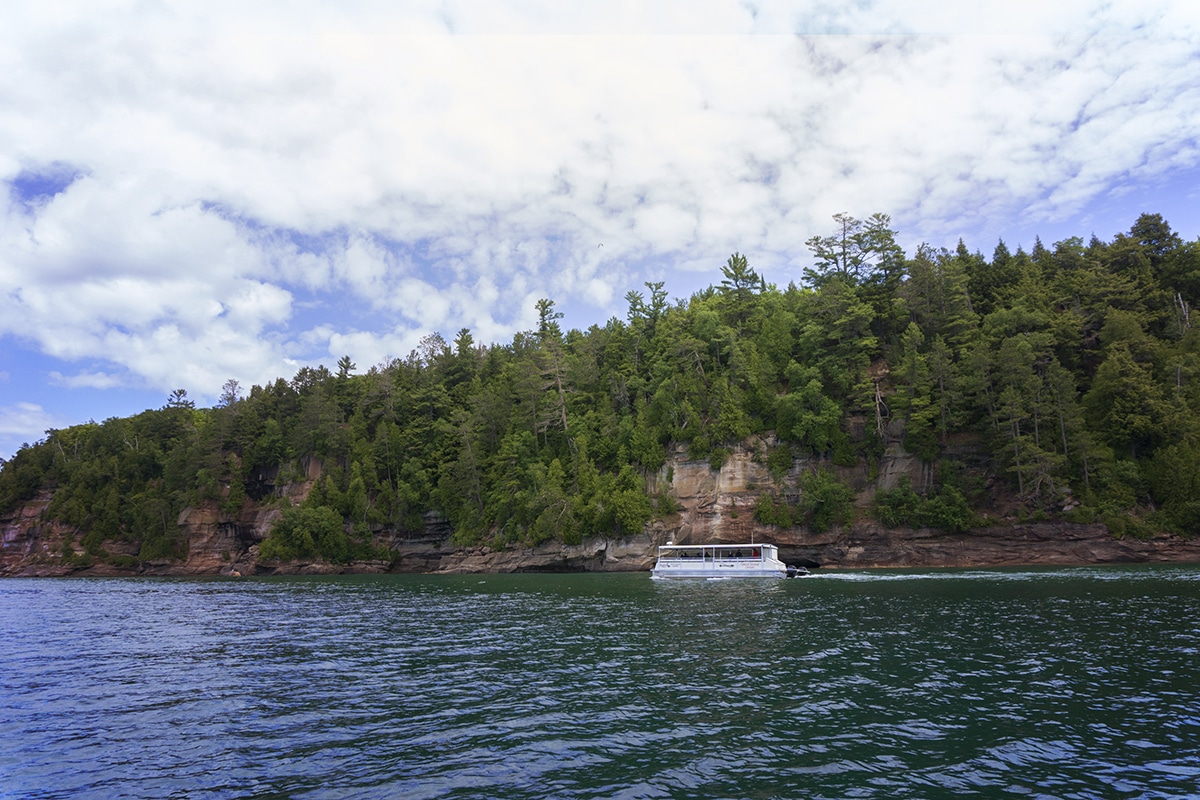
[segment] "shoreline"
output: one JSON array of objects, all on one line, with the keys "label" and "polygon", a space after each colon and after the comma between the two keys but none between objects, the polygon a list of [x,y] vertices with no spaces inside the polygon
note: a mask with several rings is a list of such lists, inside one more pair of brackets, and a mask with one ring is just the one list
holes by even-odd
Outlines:
[{"label": "shoreline", "polygon": [[[63,555],[63,539],[42,528],[15,538],[9,525],[0,554],[0,577],[171,577],[303,575],[581,573],[590,572],[649,572],[656,558],[657,547],[673,535],[660,529],[632,537],[591,539],[579,545],[549,543],[535,547],[451,547],[446,541],[399,544],[393,561],[361,561],[338,564],[313,560],[269,561],[259,559],[257,545],[241,548],[227,541],[194,541],[186,559],[137,562],[135,554],[119,553],[119,543],[107,543],[120,563],[78,563],[86,554]],[[777,537],[756,536],[756,540],[775,543],[785,564],[823,571],[913,569],[982,569],[1200,563],[1200,539],[1161,534],[1147,539],[1115,538],[1101,525],[1038,523],[981,529],[972,533],[949,536],[930,530],[885,529],[875,524],[860,524],[818,535],[800,530],[779,531]],[[717,537],[714,543],[741,543]]]}]

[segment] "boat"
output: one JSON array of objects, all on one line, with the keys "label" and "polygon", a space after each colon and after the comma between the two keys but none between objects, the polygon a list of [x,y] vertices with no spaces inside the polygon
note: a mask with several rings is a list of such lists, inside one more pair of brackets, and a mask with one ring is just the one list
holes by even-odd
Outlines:
[{"label": "boat", "polygon": [[778,548],[772,544],[733,544],[679,545],[669,542],[658,548],[658,560],[651,572],[653,578],[660,579],[688,578],[693,579],[738,578],[775,578],[792,577],[798,574],[806,574],[806,570],[790,568],[778,559]]}]

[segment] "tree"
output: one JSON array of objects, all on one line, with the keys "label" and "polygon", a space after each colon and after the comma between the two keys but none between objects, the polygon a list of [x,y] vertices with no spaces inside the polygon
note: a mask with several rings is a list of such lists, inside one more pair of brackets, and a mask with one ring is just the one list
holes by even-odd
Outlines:
[{"label": "tree", "polygon": [[883,280],[898,273],[904,255],[895,241],[895,232],[890,229],[890,216],[878,212],[863,222],[846,213],[837,213],[833,218],[839,230],[828,236],[815,236],[805,241],[817,261],[814,267],[805,269],[805,276],[815,288],[835,279],[855,284],[872,279]]},{"label": "tree", "polygon": [[646,282],[644,284],[650,291],[650,303],[644,308],[649,323],[650,333],[652,335],[657,322],[663,317],[668,307],[667,298],[667,293],[664,289],[664,281]]},{"label": "tree", "polygon": [[1092,438],[1085,426],[1082,409],[1079,404],[1075,378],[1057,359],[1051,359],[1045,370],[1044,381],[1052,403],[1052,409],[1057,419],[1059,436],[1062,447],[1062,454],[1082,478],[1085,489],[1090,489],[1090,455],[1093,449]]},{"label": "tree", "polygon": [[806,368],[794,363],[787,369],[788,393],[780,399],[777,417],[777,434],[781,439],[802,444],[818,455],[824,455],[841,443],[845,437],[841,429],[842,407],[824,393],[817,368]]},{"label": "tree", "polygon": [[1001,238],[995,247],[991,262],[987,263],[980,259],[971,259],[966,262],[967,288],[973,312],[983,316],[995,309],[1002,301],[1001,299],[1019,279],[1018,264]]},{"label": "tree", "polygon": [[535,303],[539,315],[538,332],[539,339],[546,341],[547,339],[560,340],[562,333],[557,321],[563,317],[562,312],[554,311],[555,301],[545,298],[541,298]]},{"label": "tree", "polygon": [[797,338],[800,351],[820,369],[822,382],[831,396],[839,400],[848,399],[852,407],[869,404],[873,393],[867,377],[867,370],[873,357],[879,352],[879,342],[871,327],[875,317],[872,307],[861,299],[853,287],[841,281],[831,281],[820,288],[811,298]]},{"label": "tree", "polygon": [[451,350],[440,333],[433,332],[421,338],[415,351],[409,355],[410,361],[413,361],[415,366],[429,368],[435,368]]},{"label": "tree", "polygon": [[733,253],[721,269],[723,277],[720,290],[726,310],[726,318],[736,332],[741,333],[750,314],[756,291],[766,290],[763,280],[748,264],[746,257],[739,253]]},{"label": "tree", "polygon": [[918,248],[914,258],[906,263],[908,277],[898,292],[913,319],[930,339],[941,335],[950,345],[962,346],[965,337],[978,325],[975,316],[971,311],[967,290],[968,280],[961,263],[964,258],[970,258],[963,247],[961,255],[952,256],[944,250],[936,250],[923,243]]},{"label": "tree", "polygon": [[[215,503],[231,513],[270,491],[270,481],[322,470],[304,505],[309,520],[292,513],[266,552],[286,542],[305,557],[344,558],[376,530],[385,541],[422,531],[435,511],[450,522],[459,542],[576,541],[589,534],[639,531],[654,510],[647,488],[679,451],[718,467],[734,445],[760,433],[775,481],[799,481],[813,503],[837,487],[791,468],[797,453],[869,471],[884,450],[889,420],[904,420],[904,446],[929,461],[925,485],[878,503],[880,516],[956,531],[972,524],[966,500],[1008,499],[991,477],[1009,475],[1026,509],[1059,514],[1069,489],[1083,505],[1079,519],[1130,512],[1162,529],[1194,531],[1200,508],[1191,476],[1200,446],[1200,331],[1192,310],[1200,300],[1200,242],[1181,243],[1161,218],[1147,214],[1111,243],[1073,237],[1026,252],[998,243],[990,264],[960,241],[952,251],[923,245],[907,260],[882,214],[863,221],[839,214],[837,235],[812,237],[811,285],[775,288],[734,252],[710,286],[672,305],[659,281],[627,294],[628,315],[582,331],[566,327],[552,300],[539,300],[537,330],[518,332],[509,343],[479,345],[464,327],[450,345],[432,332],[404,359],[389,359],[360,375],[347,355],[332,372],[321,365],[246,391],[231,382],[218,408],[198,409],[179,388],[160,410],[53,431],[0,465],[0,510],[48,492],[41,518],[72,531],[93,559],[106,559],[107,537],[118,537],[149,559],[187,552],[174,523],[185,504]],[[783,493],[762,503],[761,518],[833,525],[822,505],[787,506]],[[671,504],[656,491],[659,514]]]},{"label": "tree", "polygon": [[800,477],[801,493],[800,511],[806,519],[808,527],[814,532],[822,532],[837,524],[843,524],[849,521],[853,510],[854,491],[831,472],[823,469],[806,473]]},{"label": "tree", "polygon": [[1039,340],[1036,336],[1020,335],[1004,339],[995,355],[995,381],[998,392],[996,411],[997,422],[1002,435],[994,452],[999,460],[1008,462],[1009,470],[1016,477],[1018,492],[1031,498],[1055,496],[1060,487],[1060,476],[1065,457],[1055,451],[1052,421],[1055,415],[1049,411],[1048,394],[1038,369],[1045,356],[1038,348]]},{"label": "tree", "polygon": [[1182,245],[1182,241],[1160,214],[1142,213],[1130,229],[1129,237],[1138,244],[1148,258],[1153,269],[1157,272],[1175,249]]},{"label": "tree", "polygon": [[963,415],[963,395],[961,389],[961,369],[951,350],[942,337],[938,336],[934,340],[929,352],[928,363],[933,384],[939,431],[941,443],[945,445],[952,427],[957,428]]},{"label": "tree", "polygon": [[188,398],[188,392],[184,389],[180,388],[173,391],[167,401],[165,408],[180,408],[191,409],[195,408],[195,403]]},{"label": "tree", "polygon": [[1194,440],[1183,440],[1162,448],[1155,455],[1149,468],[1151,488],[1156,500],[1162,505],[1164,514],[1176,529],[1192,534],[1200,529],[1200,443]]},{"label": "tree", "polygon": [[349,543],[345,534],[344,522],[335,511],[327,506],[310,507],[302,506],[286,508],[261,546],[261,556],[266,559],[301,559],[316,555],[334,562],[343,562],[349,559]]},{"label": "tree", "polygon": [[475,343],[472,335],[469,329],[465,327],[459,330],[454,340],[455,350],[455,354],[462,359],[475,355]]},{"label": "tree", "polygon": [[904,440],[906,449],[927,461],[932,461],[936,455],[936,441],[934,435],[934,422],[938,408],[933,403],[934,385],[928,356],[922,350],[925,338],[916,322],[910,322],[901,340],[902,356],[892,373],[899,379],[902,388],[893,399],[893,410],[899,413],[904,421]]},{"label": "tree", "polygon": [[1142,454],[1148,454],[1164,437],[1167,407],[1160,389],[1147,366],[1137,362],[1125,342],[1118,342],[1101,365],[1084,400],[1091,422],[1092,429],[1098,431],[1115,450],[1127,452],[1132,459]]},{"label": "tree", "polygon": [[735,252],[720,269],[724,278],[721,282],[722,293],[733,297],[737,303],[741,304],[747,302],[762,284],[762,279],[754,270],[749,267],[747,258],[743,255]]},{"label": "tree", "polygon": [[225,408],[231,407],[239,401],[240,397],[240,384],[236,379],[230,378],[223,385],[221,394],[219,400],[219,406]]}]

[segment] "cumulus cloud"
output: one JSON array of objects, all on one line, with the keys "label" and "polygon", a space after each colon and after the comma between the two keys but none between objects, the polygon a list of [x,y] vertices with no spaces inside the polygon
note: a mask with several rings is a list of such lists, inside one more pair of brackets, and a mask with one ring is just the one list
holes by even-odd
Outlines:
[{"label": "cumulus cloud", "polygon": [[13,405],[0,406],[0,449],[0,458],[14,451],[23,443],[32,443],[42,439],[45,431],[62,424],[55,416],[47,412],[39,405],[27,402],[20,402]]},{"label": "cumulus cloud", "polygon": [[408,352],[425,333],[470,327],[478,341],[500,341],[533,322],[532,299],[545,296],[604,315],[642,281],[716,268],[734,250],[753,253],[757,268],[798,276],[808,237],[825,230],[830,214],[888,212],[902,231],[935,241],[972,232],[995,238],[1009,219],[1061,219],[1129,183],[1196,167],[1200,112],[1199,14],[1183,3],[1111,2],[1017,3],[985,8],[950,2],[670,2],[661,4],[432,2],[408,4],[160,4],[111,1],[96,5],[17,2],[0,34],[0,69],[22,78],[0,84],[0,274],[0,336],[20,337],[57,361],[49,379],[60,387],[135,385],[213,397],[231,375],[248,386],[345,353],[363,365]]},{"label": "cumulus cloud", "polygon": [[127,380],[126,376],[117,375],[102,371],[88,372],[80,372],[73,375],[66,375],[57,371],[50,371],[47,377],[52,385],[67,388],[88,388],[107,389],[123,386]]}]

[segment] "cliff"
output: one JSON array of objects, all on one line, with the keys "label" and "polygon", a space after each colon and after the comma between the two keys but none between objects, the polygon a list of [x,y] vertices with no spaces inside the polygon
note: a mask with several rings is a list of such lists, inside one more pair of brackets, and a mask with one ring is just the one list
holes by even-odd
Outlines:
[{"label": "cliff", "polygon": [[[650,492],[669,491],[679,512],[655,521],[643,534],[622,538],[593,538],[577,546],[551,542],[537,547],[457,548],[451,544],[448,525],[435,515],[427,515],[425,529],[415,536],[391,531],[376,531],[376,543],[395,554],[391,561],[354,562],[342,565],[304,561],[276,562],[259,558],[259,545],[280,513],[281,501],[299,503],[322,472],[316,463],[300,481],[274,486],[264,502],[247,501],[238,515],[221,514],[216,502],[183,510],[177,521],[187,547],[183,559],[140,561],[135,546],[119,542],[104,542],[105,558],[90,557],[78,543],[79,535],[44,517],[51,496],[44,492],[0,521],[0,576],[235,575],[394,572],[447,573],[506,572],[643,571],[653,566],[657,546],[666,542],[689,543],[768,541],[778,544],[784,562],[822,568],[950,567],[1200,561],[1200,540],[1160,535],[1150,539],[1115,539],[1104,526],[1048,522],[1021,524],[1011,521],[953,536],[929,529],[887,529],[859,513],[859,521],[818,534],[801,527],[783,529],[756,523],[753,511],[759,496],[768,489],[795,494],[804,463],[798,461],[781,481],[773,481],[761,456],[769,442],[751,441],[733,451],[720,470],[712,470],[707,461],[690,461],[682,451],[674,452],[660,472],[648,480]],[[895,447],[881,461],[873,477],[864,466],[838,469],[839,477],[855,489],[861,510],[869,506],[876,490],[893,487],[906,475],[915,487],[928,480],[927,466]]]},{"label": "cliff", "polygon": [[[773,483],[760,453],[770,442],[751,442],[732,453],[720,471],[710,470],[707,462],[686,460],[678,451],[659,477],[672,476],[670,489],[682,508],[678,518],[654,525],[651,537],[657,544],[670,540],[680,543],[735,543],[755,540],[775,542],[785,563],[825,568],[926,567],[970,567],[1200,561],[1200,540],[1160,534],[1150,539],[1115,538],[1104,525],[1055,522],[997,524],[955,536],[928,529],[888,529],[873,520],[861,520],[817,534],[802,527],[785,529],[757,524],[752,510],[764,489]],[[872,479],[865,466],[838,469],[839,477],[856,489],[860,510],[867,509],[877,490],[894,488],[905,477],[916,487],[929,481],[928,466],[894,445],[880,462],[877,476]],[[807,465],[799,461],[778,487],[785,493],[798,493],[797,478]]]}]

